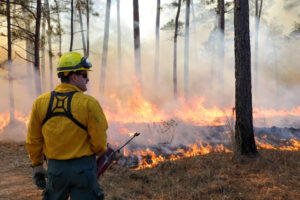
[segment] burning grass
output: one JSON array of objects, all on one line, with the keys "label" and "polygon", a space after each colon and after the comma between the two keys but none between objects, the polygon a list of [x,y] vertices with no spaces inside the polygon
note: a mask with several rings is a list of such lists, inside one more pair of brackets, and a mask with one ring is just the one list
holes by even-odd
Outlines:
[{"label": "burning grass", "polygon": [[114,166],[108,170],[101,181],[101,183],[106,193],[108,199],[192,199],[300,199],[300,151],[265,150],[260,151],[261,156],[256,159],[244,159],[239,162],[231,161],[232,153],[214,153],[172,161],[161,163],[156,167],[137,171],[133,171]]},{"label": "burning grass", "polygon": [[[254,159],[244,159],[238,162],[232,160],[232,153],[222,153],[218,152],[160,163],[156,167],[139,170],[133,170],[115,165],[108,169],[100,181],[100,183],[105,191],[106,199],[116,200],[129,199],[156,199],[201,199],[300,199],[300,151],[292,151],[272,150],[260,149],[260,158]],[[1,159],[0,168],[0,199],[7,199],[30,200],[41,199],[41,192],[32,184],[30,163],[25,150],[24,143],[0,142],[0,155]]]}]

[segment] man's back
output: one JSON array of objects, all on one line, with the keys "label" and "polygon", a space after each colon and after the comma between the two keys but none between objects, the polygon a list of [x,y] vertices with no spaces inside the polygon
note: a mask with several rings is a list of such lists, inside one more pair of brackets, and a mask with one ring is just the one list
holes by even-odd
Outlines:
[{"label": "man's back", "polygon": [[[103,151],[106,147],[106,136],[105,132],[107,128],[107,122],[102,110],[97,100],[91,96],[83,94],[77,87],[70,84],[61,84],[56,87],[55,91],[61,93],[65,93],[73,91],[76,91],[71,98],[72,98],[70,108],[68,108],[68,97],[63,101],[58,102],[57,98],[53,98],[52,109],[53,113],[58,112],[64,112],[69,109],[72,114],[73,118],[86,128],[86,130],[79,126],[66,116],[54,116],[50,118],[43,124],[42,124],[47,115],[51,94],[50,92],[44,94],[37,98],[33,106],[33,114],[35,118],[31,123],[35,123],[34,126],[30,126],[28,131],[32,137],[37,139],[43,136],[44,144],[44,153],[48,159],[66,160],[94,154],[94,153]],[[26,146],[30,149],[30,144]],[[56,106],[61,107],[55,109]],[[39,130],[43,130],[41,134]],[[39,127],[35,125],[40,124]]]}]

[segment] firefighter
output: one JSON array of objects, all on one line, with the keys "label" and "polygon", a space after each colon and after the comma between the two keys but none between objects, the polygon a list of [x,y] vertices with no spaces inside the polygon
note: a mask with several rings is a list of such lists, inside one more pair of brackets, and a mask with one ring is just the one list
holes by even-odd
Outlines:
[{"label": "firefighter", "polygon": [[[26,141],[26,148],[32,162],[33,174],[33,180],[39,189],[44,189],[43,194],[45,200],[55,200],[66,199],[70,196],[72,200],[92,199],[103,199],[104,196],[97,179],[96,154],[100,154],[106,151],[107,147],[107,138],[106,131],[108,127],[107,121],[100,105],[96,99],[83,93],[87,90],[86,86],[89,80],[88,76],[88,72],[92,66],[88,60],[79,53],[75,52],[69,52],[62,55],[58,63],[57,70],[61,83],[53,91],[41,95],[34,102],[31,114]],[[43,166],[43,160],[47,159],[48,168],[46,172]]]}]

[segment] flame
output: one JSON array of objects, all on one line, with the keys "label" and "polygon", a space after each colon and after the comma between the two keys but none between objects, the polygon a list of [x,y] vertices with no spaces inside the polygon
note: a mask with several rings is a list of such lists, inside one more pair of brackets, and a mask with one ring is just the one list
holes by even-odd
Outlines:
[{"label": "flame", "polygon": [[186,157],[191,157],[195,156],[208,154],[212,152],[231,152],[231,151],[223,146],[223,144],[217,145],[214,149],[211,145],[207,144],[206,146],[202,144],[202,141],[197,141],[199,142],[191,145],[186,146],[190,148],[188,150],[182,149],[177,149],[177,150],[179,154],[173,154],[168,157],[170,158],[167,158],[161,155],[156,155],[155,152],[154,152],[147,148],[146,151],[141,150],[134,152],[133,153],[133,154],[138,155],[143,158],[140,163],[138,167],[134,170],[138,170],[146,168],[151,168],[158,165],[159,163],[164,162],[168,160],[172,161],[180,159]]},{"label": "flame", "polygon": [[30,116],[30,114],[26,115],[22,113],[17,110],[15,110],[14,115],[15,119],[19,121],[24,122],[26,126],[27,129],[28,127]]},{"label": "flame", "polygon": [[[177,119],[185,123],[197,126],[212,126],[225,125],[227,124],[226,120],[232,115],[232,108],[228,108],[222,109],[216,106],[209,108],[205,106],[206,97],[185,99],[181,96],[178,101],[169,103],[171,105],[156,105],[145,99],[142,94],[139,86],[136,86],[132,95],[126,99],[120,99],[114,94],[110,95],[109,100],[110,103],[102,105],[107,118],[109,122],[119,122],[121,125],[119,129],[120,133],[132,135],[134,132],[128,133],[130,132],[129,128],[121,126],[126,123],[148,123],[168,121],[172,119]],[[156,166],[160,163],[169,160],[173,161],[181,158],[208,154],[212,152],[232,152],[223,146],[223,144],[212,146],[208,144],[203,145],[202,141],[197,141],[195,144],[187,145],[187,149],[177,149],[176,153],[167,156],[159,155],[149,149],[132,152],[124,147],[124,156],[137,155],[140,159],[140,164],[136,169],[142,169]],[[300,105],[290,110],[282,109],[282,110],[255,108],[253,110],[253,115],[254,119],[259,119],[279,117],[284,118],[289,116],[300,117]],[[300,142],[295,138],[288,141],[284,145],[276,147],[263,141],[268,136],[263,136],[261,139],[255,138],[258,148],[293,151],[300,151]],[[9,112],[7,111],[0,114],[0,131],[9,124],[10,120]],[[24,123],[28,128],[29,116],[15,110],[15,119]],[[151,138],[147,138],[148,144],[154,144]],[[119,146],[119,142],[115,142],[115,146]]]},{"label": "flame", "polygon": [[[255,137],[256,143],[258,147],[259,150],[260,148],[267,149],[275,150],[292,151],[300,151],[300,141],[299,141],[296,139],[295,138],[291,139],[284,144],[286,145],[277,146],[277,147],[267,143],[261,142],[259,138]],[[267,137],[263,136],[262,139],[264,139]]]},{"label": "flame", "polygon": [[300,106],[293,108],[290,110],[283,109],[281,110],[270,109],[270,110],[259,108],[254,108],[253,111],[253,117],[256,118],[262,118],[279,117],[284,117],[291,116],[300,117]]},{"label": "flame", "polygon": [[2,131],[5,126],[7,126],[10,121],[10,116],[8,111],[1,113],[0,116],[0,131]]},{"label": "flame", "polygon": [[[0,131],[2,131],[4,127],[8,125],[10,121],[10,114],[8,110],[2,113],[0,113]],[[26,126],[26,128],[28,128],[29,118],[29,113],[28,115],[22,114],[24,113],[17,111],[19,110],[14,110],[14,119],[24,123]]]}]

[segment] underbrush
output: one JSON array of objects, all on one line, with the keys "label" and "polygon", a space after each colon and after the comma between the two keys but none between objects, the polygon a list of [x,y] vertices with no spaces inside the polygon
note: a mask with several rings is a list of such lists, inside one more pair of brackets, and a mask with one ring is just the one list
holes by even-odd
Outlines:
[{"label": "underbrush", "polygon": [[123,168],[117,166],[113,166],[105,173],[100,182],[106,194],[106,198],[114,200],[131,199],[168,199],[172,200],[177,199],[245,199],[300,199],[300,152],[272,150],[260,150],[260,157],[256,158],[244,158],[238,162],[232,160],[232,153],[216,153],[173,161],[163,163],[153,168],[138,171],[134,171]]},{"label": "underbrush", "polygon": [[[300,199],[300,151],[263,150],[259,150],[260,156],[257,158],[243,158],[237,162],[232,160],[233,153],[213,153],[201,156],[186,158],[173,161],[164,162],[155,167],[142,170],[132,170],[115,165],[112,165],[104,174],[101,178],[100,183],[105,193],[105,199],[110,200],[133,200],[137,199],[142,200],[177,200],[234,199]],[[0,199],[23,200],[34,200],[41,199],[41,191],[33,184],[29,159],[25,149],[24,143],[6,142],[0,142]]]}]

